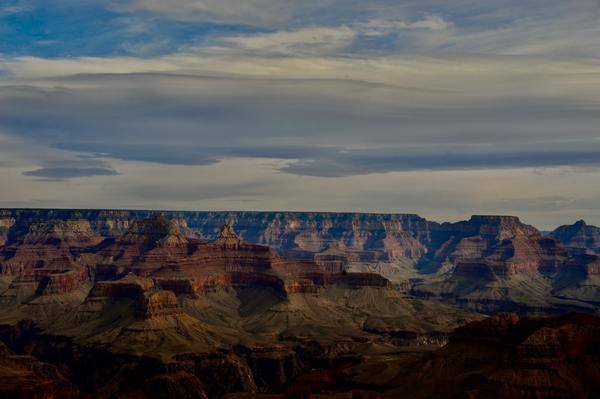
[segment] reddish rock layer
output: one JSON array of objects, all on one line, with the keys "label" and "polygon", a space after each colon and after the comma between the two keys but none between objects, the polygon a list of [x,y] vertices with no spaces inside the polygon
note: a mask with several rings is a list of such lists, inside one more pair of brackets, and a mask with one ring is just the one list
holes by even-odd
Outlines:
[{"label": "reddish rock layer", "polygon": [[[240,239],[230,225],[225,225],[216,239],[207,243],[196,240],[182,240],[173,226],[167,226],[167,221],[160,217],[154,220],[146,219],[143,226],[135,227],[135,234],[127,233],[100,251],[101,256],[109,255],[110,263],[100,263],[97,267],[96,279],[112,278],[129,273],[128,279],[144,277],[154,286],[180,294],[194,295],[229,288],[237,289],[255,287],[272,289],[276,293],[285,297],[288,293],[315,292],[319,288],[337,284],[353,287],[371,286],[388,287],[388,281],[378,275],[370,274],[342,273],[339,268],[329,263],[324,265],[309,261],[294,261],[285,259],[275,254],[266,246],[249,244]],[[105,290],[116,285],[123,286],[123,280],[106,282],[99,281],[93,291]],[[122,250],[118,253],[111,249],[117,246]],[[164,239],[172,234],[176,239]],[[173,245],[161,244],[168,241]]]},{"label": "reddish rock layer", "polygon": [[0,250],[0,274],[13,277],[13,288],[26,282],[30,285],[36,283],[35,291],[40,295],[63,294],[77,290],[82,284],[90,279],[86,261],[81,257],[81,252],[98,244],[104,239],[94,234],[88,221],[79,220],[75,221],[58,221],[37,223],[30,226],[28,233],[19,240],[7,246]]}]

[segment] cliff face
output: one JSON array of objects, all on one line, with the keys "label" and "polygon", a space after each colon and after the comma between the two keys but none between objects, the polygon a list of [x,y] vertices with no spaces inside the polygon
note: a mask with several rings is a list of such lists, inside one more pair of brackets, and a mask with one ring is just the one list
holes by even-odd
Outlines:
[{"label": "cliff face", "polygon": [[582,219],[574,224],[561,226],[549,234],[549,236],[562,242],[569,247],[583,249],[588,249],[597,254],[600,254],[600,227],[588,225]]},{"label": "cliff face", "polygon": [[573,251],[555,238],[542,236],[538,230],[521,222],[517,217],[493,216],[473,216],[469,221],[443,224],[432,230],[432,249],[422,258],[418,267],[428,272],[439,270],[439,274],[415,278],[409,289],[413,295],[431,297],[458,304],[480,312],[492,313],[500,311],[533,312],[560,312],[570,308],[588,311],[595,311],[595,299],[600,293],[599,281],[594,274],[597,257],[593,255],[581,255],[579,251]]},{"label": "cliff face", "polygon": [[315,213],[303,212],[206,212],[87,210],[0,210],[0,217],[13,218],[17,221],[14,231],[15,236],[27,230],[27,226],[36,221],[52,219],[68,220],[79,219],[88,219],[95,233],[107,237],[120,237],[132,227],[135,221],[159,214],[176,223],[183,235],[210,240],[216,238],[223,224],[231,223],[241,238],[250,243],[269,246],[279,253],[288,257],[313,259],[315,254],[332,255],[339,255],[346,261],[384,261],[406,258],[416,260],[428,250],[430,223],[417,215],[389,214]]},{"label": "cliff face", "polygon": [[456,398],[565,399],[594,399],[600,387],[600,356],[598,351],[600,319],[589,315],[571,314],[560,317],[519,318],[516,314],[502,314],[469,324],[454,331],[445,346],[432,352],[420,352],[365,356],[353,364],[339,362],[324,369],[313,370],[296,378],[291,388],[297,396],[312,394],[316,396],[382,398],[405,398],[418,399],[433,398],[452,399]]},{"label": "cliff face", "polygon": [[[541,235],[534,227],[522,224],[517,217],[503,216],[473,216],[470,221],[440,224],[428,221],[416,215],[404,214],[372,214],[285,212],[217,212],[135,211],[51,210],[0,210],[0,217],[13,218],[16,222],[11,236],[15,237],[24,232],[31,223],[49,219],[72,220],[79,218],[87,219],[95,233],[107,237],[122,237],[126,232],[140,228],[138,220],[159,214],[172,221],[183,236],[208,240],[216,239],[223,224],[231,224],[240,238],[249,243],[268,246],[285,257],[344,262],[388,262],[406,259],[417,261],[425,255],[440,261],[451,255],[462,238],[477,237],[489,244],[517,237],[531,237]],[[466,241],[460,245],[463,251],[474,249],[473,245]],[[479,252],[473,256],[483,255]]]},{"label": "cliff face", "polygon": [[[242,266],[249,258],[267,268],[277,255],[284,258],[309,261],[321,271],[340,273],[346,270],[380,273],[407,292],[419,296],[431,296],[475,307],[479,311],[518,310],[507,303],[528,301],[527,310],[557,307],[550,298],[557,296],[592,302],[599,291],[596,275],[598,260],[592,253],[574,246],[594,246],[594,229],[580,223],[576,224],[578,233],[560,234],[569,244],[564,244],[554,237],[543,237],[537,229],[512,216],[477,215],[466,221],[440,224],[428,221],[416,215],[289,212],[175,212],[88,210],[0,210],[0,219],[5,221],[5,234],[4,269],[22,267],[10,251],[27,251],[27,245],[45,245],[45,251],[55,251],[54,255],[48,254],[45,261],[59,265],[69,262],[69,256],[77,255],[77,248],[93,246],[101,235],[105,240],[93,250],[81,255],[99,278],[115,278],[129,272],[149,276],[161,270],[163,284],[185,291],[211,288],[247,278],[240,269],[237,275],[196,276],[194,280],[176,278],[162,266],[169,265],[180,268],[204,262],[209,270],[214,264],[235,262]],[[225,255],[213,245],[198,246],[215,241],[224,224],[230,224],[236,236],[248,245],[237,248],[234,242]],[[314,290],[314,279],[296,275],[296,280],[288,282],[296,290]],[[53,243],[44,238],[44,234],[58,242],[71,241],[70,255],[56,251]],[[44,230],[43,222],[54,219],[52,232]],[[527,288],[523,278],[531,279],[533,285]],[[64,270],[71,270],[70,266],[59,266]],[[38,226],[38,231],[30,231],[33,226]]]},{"label": "cliff face", "polygon": [[267,246],[247,243],[239,237],[230,225],[223,225],[216,239],[209,241],[183,237],[175,223],[159,216],[133,223],[129,231],[117,239],[108,239],[98,246],[94,256],[98,263],[96,276],[97,286],[102,280],[111,279],[110,284],[122,284],[132,277],[151,279],[156,286],[180,294],[194,294],[212,292],[221,289],[233,288],[237,289],[257,287],[267,288],[284,297],[289,293],[314,292],[325,286],[340,285],[362,287],[389,287],[389,282],[379,275],[364,273],[346,273],[309,260],[289,260],[275,253]]},{"label": "cliff face", "polygon": [[[518,236],[528,237],[541,235],[534,227],[522,224],[517,217],[501,216],[473,216],[470,221],[440,224],[428,221],[416,215],[404,214],[372,214],[285,212],[184,212],[166,211],[160,213],[176,225],[183,236],[211,240],[216,238],[222,225],[229,223],[234,226],[237,234],[246,242],[268,246],[286,257],[327,261],[335,260],[342,263],[355,262],[387,262],[407,259],[416,262],[425,255],[441,261],[449,256],[463,238],[478,237],[490,244]],[[128,231],[140,228],[137,221],[159,213],[151,211],[33,210],[0,210],[0,216],[17,220],[13,235],[15,236],[32,222],[54,218],[64,220],[83,218],[87,219],[95,233],[107,237],[120,237]],[[463,251],[474,249],[466,240],[461,246]],[[472,255],[482,256],[481,252]]]},{"label": "cliff face", "polygon": [[53,221],[39,221],[31,224],[26,233],[13,238],[11,242],[0,249],[0,275],[10,282],[9,289],[2,293],[3,300],[18,301],[37,295],[60,295],[76,291],[84,285],[89,279],[88,266],[86,261],[81,255],[82,251],[101,242],[104,239],[93,232],[88,221],[83,220]]}]

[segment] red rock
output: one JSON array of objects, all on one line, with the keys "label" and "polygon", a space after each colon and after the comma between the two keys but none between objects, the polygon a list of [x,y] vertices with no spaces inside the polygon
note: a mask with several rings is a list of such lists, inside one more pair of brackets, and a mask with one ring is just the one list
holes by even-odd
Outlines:
[{"label": "red rock", "polygon": [[38,283],[35,292],[39,295],[64,294],[76,290],[85,282],[90,280],[85,263],[80,258],[78,252],[98,244],[103,239],[94,234],[88,221],[76,220],[74,221],[57,221],[37,223],[30,226],[28,233],[16,242],[3,249],[2,254],[4,259],[0,264],[0,274],[14,276],[13,288],[29,286],[33,283]]}]

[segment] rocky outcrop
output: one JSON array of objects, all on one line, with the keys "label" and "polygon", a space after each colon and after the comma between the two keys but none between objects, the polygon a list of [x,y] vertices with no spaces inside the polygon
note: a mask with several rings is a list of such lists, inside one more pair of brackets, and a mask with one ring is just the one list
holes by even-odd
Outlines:
[{"label": "rocky outcrop", "polygon": [[441,270],[440,275],[428,280],[423,278],[412,280],[409,292],[417,296],[434,297],[480,312],[492,314],[499,311],[515,311],[520,313],[539,312],[563,312],[567,309],[594,312],[594,299],[598,283],[587,278],[595,271],[595,260],[593,256],[578,255],[554,238],[543,236],[537,229],[522,223],[516,217],[484,216],[474,216],[469,221],[441,225],[440,230],[432,234],[434,241],[440,243],[438,249],[427,254],[419,264],[428,272]]},{"label": "rocky outcrop", "polygon": [[454,331],[445,346],[432,352],[390,354],[366,356],[355,361],[337,362],[321,369],[312,370],[298,377],[292,385],[297,395],[330,395],[336,397],[402,398],[423,399],[432,397],[446,399],[456,398],[565,399],[594,399],[600,387],[600,356],[597,350],[599,339],[600,319],[589,315],[571,314],[555,318],[520,318],[513,314],[499,314],[490,318],[469,324]]},{"label": "rocky outcrop", "polygon": [[172,291],[160,290],[154,290],[145,293],[140,299],[140,305],[139,303],[138,313],[142,318],[149,319],[157,317],[174,316],[180,315],[184,312],[179,305],[177,298]]},{"label": "rocky outcrop", "polygon": [[499,398],[530,398],[533,392],[537,398],[591,398],[600,388],[596,378],[600,376],[600,358],[595,348],[600,342],[600,319],[592,316],[572,314],[556,318],[520,318],[510,314],[500,314],[491,318],[457,329],[452,335],[447,346],[437,352],[427,367],[430,385],[429,392],[437,392],[444,397],[456,397],[468,392],[477,397],[492,395]]},{"label": "rocky outcrop", "polygon": [[104,276],[108,277],[133,272],[138,275],[148,276],[166,264],[170,264],[188,255],[190,242],[180,231],[177,225],[161,215],[153,217],[131,223],[131,228],[119,237],[106,240],[97,250],[99,269],[100,277]]},{"label": "rocky outcrop", "polygon": [[[466,259],[480,259],[490,255],[494,248],[503,243],[510,243],[516,240],[534,239],[542,238],[538,230],[531,226],[521,223],[517,217],[507,216],[495,216],[475,215],[468,221],[453,223],[445,223],[441,225],[432,233],[433,239],[429,258],[436,261],[443,261],[447,259],[456,262]],[[509,247],[503,252],[495,255],[507,257],[520,254],[511,253]]]},{"label": "rocky outcrop", "polygon": [[69,381],[67,377],[57,366],[39,361],[37,358],[27,355],[17,355],[0,342],[0,397],[8,399],[37,399],[60,398],[70,399],[79,398],[80,394],[79,390]]},{"label": "rocky outcrop", "polygon": [[10,229],[15,223],[15,219],[11,217],[6,217],[4,218],[0,218],[0,247],[4,246],[4,245],[8,239],[8,234]]},{"label": "rocky outcrop", "polygon": [[64,244],[70,247],[82,247],[97,245],[103,238],[97,235],[91,228],[89,221],[85,220],[68,220],[66,221],[58,220],[52,221],[41,221],[31,225],[28,232],[23,239],[23,244],[34,245],[57,245]]},{"label": "rocky outcrop", "polygon": [[[8,288],[17,292],[25,290],[29,292],[23,296],[30,296],[31,289],[36,295],[60,295],[75,291],[90,279],[87,261],[82,258],[81,253],[101,242],[103,238],[95,234],[91,228],[89,222],[84,220],[74,220],[64,221],[43,221],[32,224],[29,228],[27,233],[0,250],[0,274],[12,279],[12,285]],[[22,298],[23,294],[14,294]]]},{"label": "rocky outcrop", "polygon": [[580,220],[572,225],[567,225],[561,226],[549,234],[549,236],[560,241],[571,248],[583,249],[587,249],[600,255],[600,227],[588,225],[582,220]]}]

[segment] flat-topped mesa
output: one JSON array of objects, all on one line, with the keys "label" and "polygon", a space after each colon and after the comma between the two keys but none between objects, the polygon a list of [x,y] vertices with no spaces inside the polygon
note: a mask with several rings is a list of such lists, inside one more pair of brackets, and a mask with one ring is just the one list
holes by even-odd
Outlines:
[{"label": "flat-topped mesa", "polygon": [[482,258],[490,247],[497,245],[503,241],[523,237],[541,237],[540,233],[535,227],[524,224],[517,217],[511,216],[479,215],[474,215],[467,221],[462,221],[454,223],[444,223],[435,227],[432,231],[432,237],[429,256],[442,263],[447,258],[453,259],[470,258]]},{"label": "flat-topped mesa", "polygon": [[79,321],[87,321],[116,306],[123,305],[133,307],[136,318],[147,319],[158,317],[181,315],[183,311],[179,305],[175,292],[158,288],[153,279],[142,277],[130,273],[121,279],[110,281],[97,281],[85,301],[78,310],[77,317]]},{"label": "flat-topped mesa", "polygon": [[506,277],[531,270],[553,271],[563,263],[567,256],[566,248],[554,239],[542,236],[538,230],[532,226],[523,223],[515,216],[473,215],[470,220],[456,223],[447,223],[440,226],[440,231],[447,233],[445,237],[438,233],[445,240],[436,251],[434,259],[441,263],[448,260],[456,265],[454,275],[487,280],[499,277]]},{"label": "flat-topped mesa", "polygon": [[39,244],[54,245],[63,245],[71,247],[82,247],[95,245],[102,241],[102,237],[98,236],[92,229],[88,220],[70,220],[66,221],[58,220],[36,223],[31,225],[28,232],[23,239],[23,243],[31,245]]},{"label": "flat-topped mesa", "polygon": [[162,214],[156,216],[147,218],[143,220],[136,220],[125,234],[120,237],[119,241],[123,243],[129,243],[134,244],[139,243],[152,244],[158,246],[183,246],[187,245],[189,241],[181,232],[179,226],[175,223],[166,219]]},{"label": "flat-topped mesa", "polygon": [[600,227],[589,225],[583,220],[579,220],[574,225],[564,225],[559,227],[548,235],[559,240],[569,247],[578,249],[589,250],[598,254],[600,254]]},{"label": "flat-topped mesa", "polygon": [[486,236],[494,236],[497,240],[501,241],[508,238],[512,238],[519,235],[532,236],[539,236],[540,232],[535,227],[522,223],[518,217],[514,216],[486,215],[473,215],[468,222],[469,226],[479,235]]},{"label": "flat-topped mesa", "polygon": [[103,260],[97,263],[102,265],[99,269],[102,275],[109,276],[131,271],[139,275],[148,276],[164,265],[183,259],[187,256],[190,249],[191,243],[180,231],[178,225],[168,220],[162,214],[134,222],[129,230],[119,238],[109,240],[98,253]]},{"label": "flat-topped mesa", "polygon": [[114,299],[125,298],[139,300],[147,290],[154,288],[154,281],[149,278],[141,277],[137,276],[132,273],[128,273],[125,277],[117,280],[107,281],[100,281],[96,282],[89,295],[89,298],[101,298]]}]

